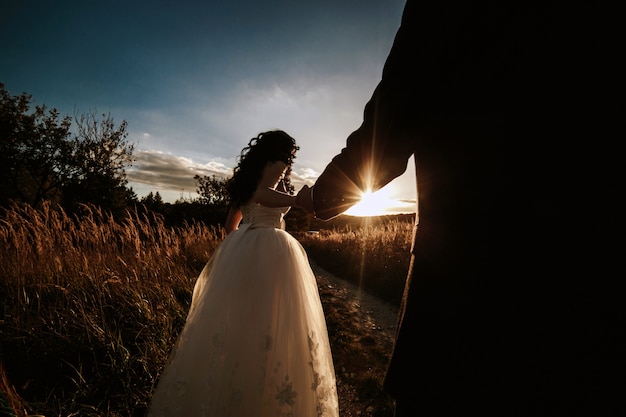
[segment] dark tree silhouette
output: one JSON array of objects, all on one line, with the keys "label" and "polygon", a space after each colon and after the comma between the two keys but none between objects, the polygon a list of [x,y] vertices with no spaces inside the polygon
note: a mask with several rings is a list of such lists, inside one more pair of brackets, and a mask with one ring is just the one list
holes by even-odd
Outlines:
[{"label": "dark tree silhouette", "polygon": [[110,115],[103,115],[100,120],[94,112],[76,116],[76,133],[72,136],[72,118],[68,116],[61,118],[57,109],[48,110],[45,105],[37,106],[31,111],[32,96],[25,93],[12,97],[0,82],[0,205],[7,206],[12,201],[26,203],[38,208],[43,201],[60,202],[67,210],[84,203],[90,203],[114,212],[120,212],[137,199],[135,193],[127,187],[125,168],[132,164],[134,146],[127,142],[127,121],[123,121],[117,127]]},{"label": "dark tree silhouette", "polygon": [[18,96],[12,96],[4,89],[4,84],[0,83],[0,205],[5,206],[11,201],[24,202],[37,207],[45,200],[59,201],[64,173],[70,163],[71,145],[68,140],[70,135],[71,118],[67,117],[60,119],[57,109],[48,110],[45,105],[37,107],[30,113],[32,96],[24,93]]},{"label": "dark tree silhouette", "polygon": [[95,113],[76,115],[77,135],[71,142],[72,153],[69,157],[71,161],[66,172],[66,182],[64,186],[64,205],[71,206],[77,203],[89,202],[118,214],[137,198],[133,191],[128,189],[125,168],[132,165],[134,145],[127,143],[127,123],[124,119],[117,128],[111,115],[102,114],[100,120]]},{"label": "dark tree silhouette", "polygon": [[194,179],[197,185],[198,201],[202,207],[202,214],[201,219],[207,223],[215,225],[224,223],[227,215],[230,202],[229,195],[226,189],[226,179],[215,176],[203,176],[195,175]]},{"label": "dark tree silhouette", "polygon": [[226,179],[217,177],[216,175],[208,176],[203,176],[195,175],[194,177],[197,187],[197,192],[199,195],[199,201],[204,204],[215,206],[228,206],[229,202],[229,196],[226,187]]}]

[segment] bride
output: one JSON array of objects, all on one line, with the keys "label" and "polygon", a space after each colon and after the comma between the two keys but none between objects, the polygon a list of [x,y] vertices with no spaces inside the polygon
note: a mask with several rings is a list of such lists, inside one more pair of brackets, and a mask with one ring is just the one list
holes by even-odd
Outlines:
[{"label": "bride", "polygon": [[[291,195],[290,172],[298,146],[293,138],[283,131],[277,130],[259,134],[242,150],[232,176],[226,183],[232,205],[225,226],[228,234],[197,278],[188,317],[155,390],[148,412],[148,417],[167,416],[256,417],[338,417],[338,404],[334,369],[325,321],[315,278],[304,250],[298,241],[285,231],[283,217],[291,206],[299,205],[299,197]],[[298,195],[309,190],[306,185]]]}]

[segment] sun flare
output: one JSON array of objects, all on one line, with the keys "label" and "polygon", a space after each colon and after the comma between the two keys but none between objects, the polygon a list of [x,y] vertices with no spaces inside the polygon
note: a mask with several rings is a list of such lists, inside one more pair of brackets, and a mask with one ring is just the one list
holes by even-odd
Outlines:
[{"label": "sun flare", "polygon": [[344,214],[356,216],[376,216],[388,214],[388,210],[397,205],[398,202],[390,197],[391,191],[392,191],[390,187],[385,187],[375,192],[369,190],[362,193],[361,199],[358,203],[346,211]]}]

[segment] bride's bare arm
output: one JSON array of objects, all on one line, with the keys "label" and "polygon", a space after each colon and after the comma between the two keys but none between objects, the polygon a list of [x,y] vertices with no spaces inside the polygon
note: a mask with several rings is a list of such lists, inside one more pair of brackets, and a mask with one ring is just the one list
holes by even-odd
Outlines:
[{"label": "bride's bare arm", "polygon": [[272,162],[265,167],[262,178],[258,185],[253,198],[255,202],[267,207],[284,207],[296,205],[296,196],[292,196],[285,192],[278,191],[276,187],[282,178],[287,167],[286,163],[280,162]]},{"label": "bride's bare arm", "polygon": [[228,234],[237,229],[239,224],[242,219],[242,213],[240,209],[231,207],[230,209],[224,226],[227,234]]}]

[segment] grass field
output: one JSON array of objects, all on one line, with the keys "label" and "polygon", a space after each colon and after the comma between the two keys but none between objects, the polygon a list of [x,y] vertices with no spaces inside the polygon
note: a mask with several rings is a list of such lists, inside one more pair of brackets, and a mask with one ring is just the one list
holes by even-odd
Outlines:
[{"label": "grass field", "polygon": [[[85,205],[83,216],[71,219],[63,211],[46,206],[41,210],[15,206],[0,215],[0,384],[3,394],[0,398],[0,407],[10,405],[19,414],[54,416],[143,416],[150,394],[185,319],[196,277],[224,236],[221,230],[196,223],[177,228],[167,228],[159,217],[132,212],[121,222],[91,207]],[[333,273],[357,282],[367,290],[393,302],[399,300],[408,262],[411,222],[394,220],[322,230],[316,234],[296,235],[316,262]],[[364,374],[362,380],[370,389],[379,389],[380,380]],[[329,322],[341,324],[342,317],[328,317]]]}]

